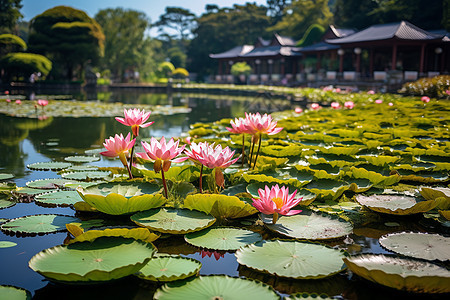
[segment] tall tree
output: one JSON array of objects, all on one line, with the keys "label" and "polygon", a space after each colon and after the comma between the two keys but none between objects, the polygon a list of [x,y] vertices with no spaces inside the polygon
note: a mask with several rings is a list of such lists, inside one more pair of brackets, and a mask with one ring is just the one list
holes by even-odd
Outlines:
[{"label": "tall tree", "polygon": [[150,21],[145,13],[133,10],[126,10],[121,8],[108,9],[100,10],[95,17],[96,21],[102,26],[106,38],[105,47],[105,54],[101,62],[102,68],[109,69],[116,78],[124,79],[125,71],[129,68],[144,74],[149,74],[156,65],[154,61],[154,53],[155,42],[145,35],[146,30],[150,27]]},{"label": "tall tree", "polygon": [[0,33],[9,32],[15,32],[14,28],[17,22],[22,16],[20,10],[22,7],[21,0],[0,0]]},{"label": "tall tree", "polygon": [[290,11],[277,23],[268,29],[270,31],[275,31],[284,35],[290,36],[296,39],[300,39],[312,24],[317,24],[326,27],[330,24],[333,14],[332,14],[328,5],[328,0],[293,0],[290,6],[286,9]]},{"label": "tall tree", "polygon": [[245,5],[235,5],[231,8],[211,9],[205,13],[197,20],[198,24],[197,28],[193,32],[194,36],[188,48],[188,57],[190,60],[188,63],[188,71],[198,73],[199,77],[213,73],[217,64],[214,60],[208,58],[210,53],[219,53],[228,50],[233,47],[244,44],[254,44],[258,37],[268,38],[272,35],[265,30],[270,24],[270,18],[267,14],[267,7],[255,5],[257,4],[246,3]]},{"label": "tall tree", "polygon": [[53,63],[52,75],[59,78],[63,73],[67,79],[72,80],[76,69],[81,78],[86,63],[96,64],[104,51],[104,35],[100,26],[95,20],[91,18],[83,11],[65,6],[58,6],[47,10],[35,17],[30,22],[30,31],[28,43],[29,51],[34,53],[43,54],[49,58]]},{"label": "tall tree", "polygon": [[169,28],[175,30],[177,33],[176,37],[183,41],[187,39],[190,34],[192,29],[196,26],[196,17],[193,13],[186,9],[179,7],[166,7],[165,14],[161,15],[158,21],[153,25],[160,28],[159,29],[160,32],[164,32],[164,28]]},{"label": "tall tree", "polygon": [[272,17],[273,23],[274,24],[275,24],[280,21],[285,14],[288,6],[291,4],[291,0],[267,0],[268,14]]}]

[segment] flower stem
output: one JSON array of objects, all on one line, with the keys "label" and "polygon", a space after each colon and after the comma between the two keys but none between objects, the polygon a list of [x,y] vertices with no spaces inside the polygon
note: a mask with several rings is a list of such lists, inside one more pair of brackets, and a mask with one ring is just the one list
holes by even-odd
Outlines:
[{"label": "flower stem", "polygon": [[242,159],[241,157],[242,161],[241,166],[243,169],[244,164],[245,148],[245,135],[243,132],[242,137]]},{"label": "flower stem", "polygon": [[252,138],[252,144],[250,156],[249,164],[249,168],[250,170],[251,166],[253,155],[255,142],[254,141],[254,135]]},{"label": "flower stem", "polygon": [[260,149],[261,145],[261,141],[262,139],[260,136],[259,141],[258,147],[255,159],[253,166],[253,170],[256,166],[256,164]]},{"label": "flower stem", "polygon": [[[135,146],[134,144],[131,150],[130,159],[129,166],[129,170],[131,170],[133,163],[133,159],[135,147]],[[133,139],[137,138],[136,137],[133,133]]]},{"label": "flower stem", "polygon": [[203,169],[203,165],[202,163],[200,170],[200,174],[199,185],[199,190],[201,194],[202,192],[202,177]]},{"label": "flower stem", "polygon": [[133,179],[133,178],[130,167],[127,165],[126,166],[129,176],[129,179]]},{"label": "flower stem", "polygon": [[164,171],[165,170],[161,169],[162,180],[163,182],[164,192],[166,199],[168,198],[168,194],[166,182],[165,178]]}]

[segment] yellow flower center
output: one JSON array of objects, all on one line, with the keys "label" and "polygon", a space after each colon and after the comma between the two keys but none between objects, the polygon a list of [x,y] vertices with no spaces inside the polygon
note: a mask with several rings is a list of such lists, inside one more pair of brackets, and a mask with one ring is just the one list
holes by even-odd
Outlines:
[{"label": "yellow flower center", "polygon": [[281,209],[283,205],[283,199],[279,197],[274,198],[270,199],[276,204],[277,209]]}]

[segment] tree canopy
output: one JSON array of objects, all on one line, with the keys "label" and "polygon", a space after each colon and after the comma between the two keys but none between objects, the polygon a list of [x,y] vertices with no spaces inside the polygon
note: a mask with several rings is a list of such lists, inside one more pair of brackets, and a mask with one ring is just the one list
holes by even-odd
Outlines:
[{"label": "tree canopy", "polygon": [[105,37],[99,24],[84,12],[67,6],[58,6],[45,11],[32,19],[30,23],[29,48],[30,52],[47,55],[56,66],[56,70],[66,74],[67,79],[71,80],[73,77],[73,73],[76,67],[81,72],[85,63],[89,62],[95,64],[104,53],[104,45]]},{"label": "tree canopy", "polygon": [[166,7],[165,12],[153,26],[159,27],[160,32],[164,32],[165,27],[175,30],[177,33],[177,37],[181,40],[186,40],[195,26],[196,17],[193,13],[186,9],[179,7]]},{"label": "tree canopy", "polygon": [[14,28],[17,22],[22,16],[20,10],[22,7],[21,0],[0,0],[0,32],[13,32],[13,28]]},{"label": "tree canopy", "polygon": [[8,77],[15,76],[23,76],[27,78],[31,74],[35,72],[39,72],[45,76],[49,73],[52,68],[52,62],[42,55],[29,53],[9,53],[0,59],[0,67],[5,70]]}]

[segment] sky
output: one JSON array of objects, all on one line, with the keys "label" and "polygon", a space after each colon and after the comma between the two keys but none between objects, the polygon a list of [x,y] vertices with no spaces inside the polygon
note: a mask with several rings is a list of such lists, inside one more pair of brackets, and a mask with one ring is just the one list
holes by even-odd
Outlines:
[{"label": "sky", "polygon": [[[181,7],[189,10],[198,16],[204,12],[206,4],[215,4],[220,7],[231,7],[235,4],[245,4],[246,2],[255,3],[259,5],[266,5],[267,0],[191,0],[107,0],[22,0],[22,7],[21,12],[25,21],[28,21],[37,15],[50,8],[61,5],[68,6],[85,11],[90,17],[94,17],[97,12],[102,9],[111,8],[122,7],[126,9],[132,9],[144,12],[150,18],[151,22],[156,22],[160,15],[164,14],[166,6]],[[156,36],[157,31],[152,29],[149,35]]]}]

